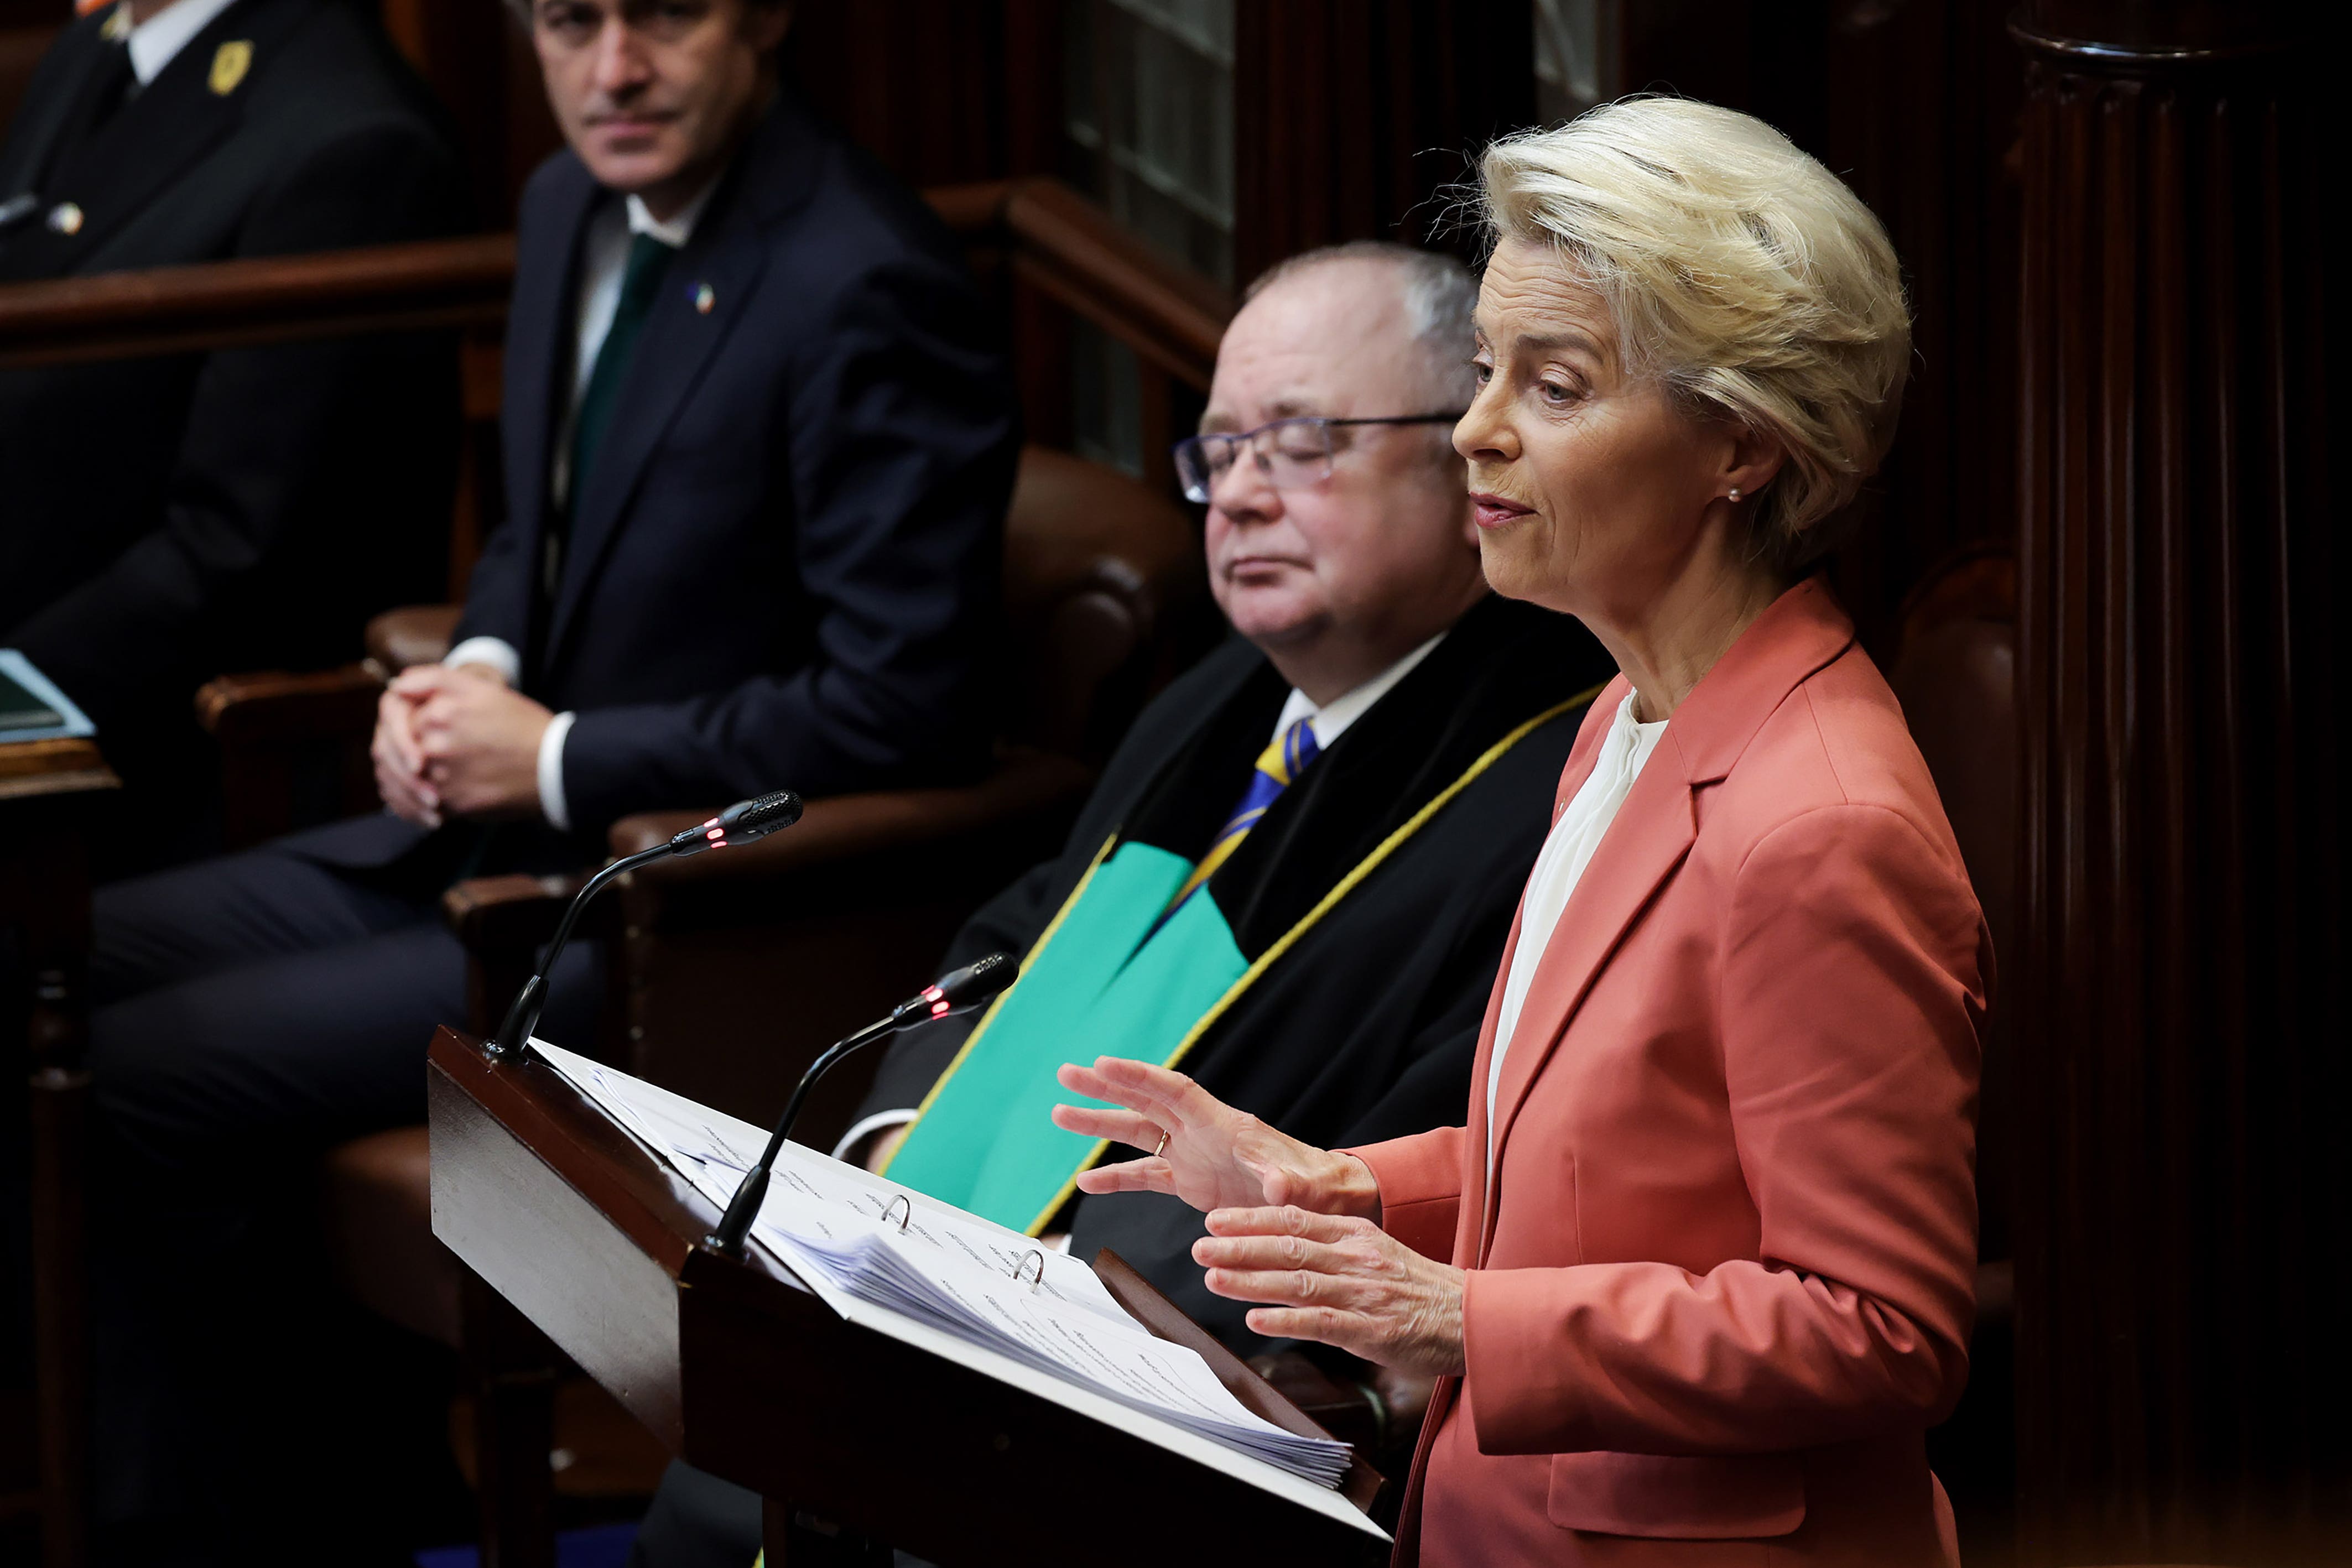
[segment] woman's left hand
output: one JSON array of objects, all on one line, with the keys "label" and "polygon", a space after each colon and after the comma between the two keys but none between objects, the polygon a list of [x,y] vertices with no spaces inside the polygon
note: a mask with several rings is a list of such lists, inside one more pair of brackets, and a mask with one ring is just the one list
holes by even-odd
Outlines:
[{"label": "woman's left hand", "polygon": [[1307,1339],[1332,1344],[1377,1364],[1435,1375],[1459,1375],[1465,1369],[1463,1333],[1465,1271],[1420,1255],[1368,1221],[1285,1207],[1223,1208],[1207,1216],[1209,1236],[1193,1244],[1193,1257],[1205,1267],[1208,1289],[1229,1299],[1272,1303],[1249,1312],[1246,1322],[1254,1332],[1269,1337]]}]

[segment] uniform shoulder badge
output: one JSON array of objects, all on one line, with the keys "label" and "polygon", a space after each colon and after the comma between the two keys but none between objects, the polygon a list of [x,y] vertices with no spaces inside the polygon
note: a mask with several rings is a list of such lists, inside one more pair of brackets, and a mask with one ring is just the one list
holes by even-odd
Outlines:
[{"label": "uniform shoulder badge", "polygon": [[208,80],[210,90],[217,96],[226,96],[233,92],[247,74],[253,57],[253,44],[248,40],[232,40],[220,45],[212,61]]}]

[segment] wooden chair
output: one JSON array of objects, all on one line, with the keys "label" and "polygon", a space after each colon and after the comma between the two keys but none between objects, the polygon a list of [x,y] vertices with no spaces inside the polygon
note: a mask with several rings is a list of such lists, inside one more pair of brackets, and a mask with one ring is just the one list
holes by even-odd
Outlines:
[{"label": "wooden chair", "polygon": [[[2016,573],[2013,555],[2006,546],[1970,546],[1932,570],[1904,608],[1901,646],[1889,677],[1940,794],[1999,954],[2013,934],[2019,794],[2016,678]],[[1986,1048],[1979,1167],[1984,1255],[2002,1268],[2009,1257],[2010,1173],[2007,1037],[1997,1003]],[[2011,1294],[2005,1281],[1993,1281],[1989,1294],[1998,1304]]]},{"label": "wooden chair", "polygon": [[[2014,557],[2006,545],[1966,548],[1929,573],[1904,609],[1901,646],[1888,675],[1937,785],[1999,953],[2013,936],[2020,790],[2016,680],[2017,597]],[[1951,1419],[1930,1437],[1931,1457],[1947,1487],[1971,1551],[1999,1559],[2012,1524],[2016,1485],[2014,1372],[2015,1295],[2011,1235],[2014,1122],[2011,1030],[1997,994],[1985,1035],[1979,1124],[1979,1259],[1969,1389]]]}]

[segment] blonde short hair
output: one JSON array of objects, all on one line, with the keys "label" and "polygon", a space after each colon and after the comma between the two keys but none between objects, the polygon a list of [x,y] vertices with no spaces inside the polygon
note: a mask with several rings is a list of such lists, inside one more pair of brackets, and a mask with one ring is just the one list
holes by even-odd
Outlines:
[{"label": "blonde short hair", "polygon": [[1481,213],[1492,239],[1551,245],[1609,303],[1630,371],[1658,378],[1680,401],[1778,439],[1789,455],[1779,476],[1759,495],[1752,523],[1758,551],[1790,570],[1818,558],[1838,541],[1819,525],[1848,502],[1882,460],[1894,434],[1910,350],[1910,328],[1896,256],[1880,223],[1848,187],[1761,120],[1716,106],[1671,97],[1638,97],[1601,106],[1556,128],[1518,132],[1490,144],[1481,160]]}]

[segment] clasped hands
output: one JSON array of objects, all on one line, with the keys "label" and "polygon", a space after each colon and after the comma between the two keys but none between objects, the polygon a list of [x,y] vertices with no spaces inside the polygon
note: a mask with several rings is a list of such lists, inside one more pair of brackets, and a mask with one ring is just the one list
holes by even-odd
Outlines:
[{"label": "clasped hands", "polygon": [[1051,1116],[1058,1128],[1150,1151],[1145,1157],[1083,1171],[1076,1185],[1090,1195],[1142,1190],[1173,1195],[1206,1213],[1207,1235],[1192,1249],[1213,1294],[1264,1304],[1247,1313],[1248,1327],[1263,1335],[1325,1342],[1377,1364],[1434,1376],[1464,1372],[1463,1330],[1464,1271],[1415,1252],[1380,1229],[1378,1186],[1368,1166],[1353,1156],[1316,1149],[1223,1103],[1181,1073],[1137,1061],[1101,1056],[1090,1066],[1066,1063],[1057,1073],[1062,1087],[1115,1108],[1057,1104]]},{"label": "clasped hands", "polygon": [[553,716],[545,706],[509,688],[496,671],[483,664],[412,666],[391,680],[382,696],[371,753],[378,788],[386,806],[404,820],[432,829],[440,826],[446,815],[488,819],[530,814],[540,810],[536,761],[541,739]]}]

